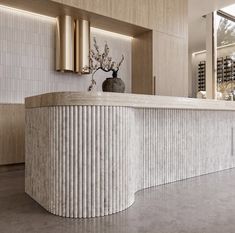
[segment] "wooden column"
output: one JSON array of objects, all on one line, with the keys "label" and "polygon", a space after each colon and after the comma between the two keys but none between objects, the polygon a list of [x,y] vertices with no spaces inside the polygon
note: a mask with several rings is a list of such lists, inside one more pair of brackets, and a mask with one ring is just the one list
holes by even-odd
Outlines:
[{"label": "wooden column", "polygon": [[207,99],[216,99],[217,85],[217,40],[216,19],[216,12],[212,12],[206,16],[206,28],[207,32],[206,45],[206,88]]}]

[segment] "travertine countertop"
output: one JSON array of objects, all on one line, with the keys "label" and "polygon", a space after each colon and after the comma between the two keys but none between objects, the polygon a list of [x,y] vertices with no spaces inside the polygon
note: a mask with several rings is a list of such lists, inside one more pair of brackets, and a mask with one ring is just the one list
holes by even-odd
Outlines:
[{"label": "travertine countertop", "polygon": [[25,99],[25,107],[28,108],[46,107],[55,106],[78,105],[85,105],[90,106],[94,105],[105,106],[122,106],[140,108],[154,108],[177,109],[189,109],[212,110],[228,110],[230,111],[235,110],[235,102],[229,101],[225,101],[209,100],[188,98],[178,97],[158,96],[137,94],[109,93],[99,92],[55,92],[53,93],[48,93],[36,96],[29,97]]}]

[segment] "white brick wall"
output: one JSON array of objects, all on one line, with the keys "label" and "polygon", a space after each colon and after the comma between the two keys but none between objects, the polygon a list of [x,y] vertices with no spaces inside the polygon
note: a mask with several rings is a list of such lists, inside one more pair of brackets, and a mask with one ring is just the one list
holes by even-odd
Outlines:
[{"label": "white brick wall", "polygon": [[[55,39],[54,35],[55,27],[55,20],[52,20],[3,8],[0,7],[0,103],[23,103],[25,97],[53,91],[86,91],[90,83],[90,76],[79,76],[75,74],[63,74],[55,71]],[[119,75],[124,81],[126,85],[126,92],[131,92],[131,41],[129,40],[93,31],[90,37],[96,36],[97,40],[100,45],[101,50],[106,40],[107,41],[114,59],[120,59],[122,53],[126,59],[120,70]],[[100,71],[96,73],[97,86],[97,90],[101,92],[101,87],[103,80],[107,77],[107,73]]]}]

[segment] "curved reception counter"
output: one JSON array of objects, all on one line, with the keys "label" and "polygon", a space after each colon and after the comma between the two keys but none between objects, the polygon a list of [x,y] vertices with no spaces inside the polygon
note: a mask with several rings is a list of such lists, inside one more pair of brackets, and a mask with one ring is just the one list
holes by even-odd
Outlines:
[{"label": "curved reception counter", "polygon": [[52,93],[26,98],[26,174],[25,187],[26,193],[51,213],[64,217],[85,218],[109,215],[124,210],[133,204],[136,191],[150,187],[231,168],[235,165],[234,139],[235,113],[235,103],[209,100],[127,94],[103,93]]}]

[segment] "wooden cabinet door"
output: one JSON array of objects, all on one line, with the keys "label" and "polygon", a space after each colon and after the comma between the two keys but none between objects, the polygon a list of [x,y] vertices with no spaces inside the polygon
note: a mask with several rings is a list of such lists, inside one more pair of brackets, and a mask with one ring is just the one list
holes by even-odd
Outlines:
[{"label": "wooden cabinet door", "polygon": [[152,31],[147,31],[149,32],[144,33],[133,38],[132,43],[132,93],[141,94],[154,94],[153,77],[153,47],[152,40],[153,38]]},{"label": "wooden cabinet door", "polygon": [[153,74],[155,77],[155,94],[159,95],[170,96],[177,96],[188,97],[188,71],[187,73],[188,65],[188,48],[186,39],[168,35],[160,32],[153,32]]},{"label": "wooden cabinet door", "polygon": [[24,153],[25,149],[24,136],[24,104],[0,104],[0,165],[15,164],[24,162]]}]

